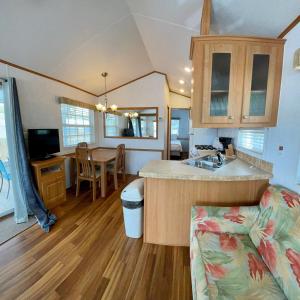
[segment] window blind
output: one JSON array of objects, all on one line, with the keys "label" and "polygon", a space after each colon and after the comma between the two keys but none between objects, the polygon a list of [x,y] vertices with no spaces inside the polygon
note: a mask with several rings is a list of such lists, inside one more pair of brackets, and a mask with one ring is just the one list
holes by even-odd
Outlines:
[{"label": "window blind", "polygon": [[66,104],[61,104],[62,130],[63,128],[63,142],[65,147],[69,147],[76,146],[80,142],[86,142],[89,144],[94,143],[95,139],[94,126],[94,111],[90,109],[72,105]]},{"label": "window blind", "polygon": [[257,153],[262,154],[264,149],[265,129],[241,129],[239,130],[238,139],[238,147],[240,147]]}]

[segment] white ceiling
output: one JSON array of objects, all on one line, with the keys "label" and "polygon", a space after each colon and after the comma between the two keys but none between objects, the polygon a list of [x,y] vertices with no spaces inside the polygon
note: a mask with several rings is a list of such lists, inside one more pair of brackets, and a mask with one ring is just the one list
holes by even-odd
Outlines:
[{"label": "white ceiling", "polygon": [[[103,93],[104,88],[100,73],[106,70],[109,74],[108,81],[109,89],[127,82],[154,70],[167,73],[172,89],[178,91],[181,87],[189,95],[191,76],[184,71],[184,67],[190,65],[189,50],[191,36],[199,35],[202,0],[50,0],[14,0],[8,1],[0,0],[0,58],[73,84],[97,94]],[[299,0],[213,0],[213,12],[212,33],[277,36],[300,12]],[[177,80],[184,79],[186,84],[182,87]]]}]

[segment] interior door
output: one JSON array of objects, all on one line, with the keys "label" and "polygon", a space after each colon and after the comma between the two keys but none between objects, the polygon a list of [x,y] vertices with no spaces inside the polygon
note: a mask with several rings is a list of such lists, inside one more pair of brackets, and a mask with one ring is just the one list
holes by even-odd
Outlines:
[{"label": "interior door", "polygon": [[278,47],[271,44],[260,45],[254,44],[248,44],[246,50],[246,59],[245,72],[244,89],[242,113],[241,123],[266,123],[271,122],[272,114],[272,105],[274,97],[275,83],[276,75],[277,55]]},{"label": "interior door", "polygon": [[243,60],[244,62],[245,49],[243,45],[239,43],[232,43],[224,44],[212,43],[205,45],[204,56],[204,70],[203,99],[203,123],[209,123],[232,124],[238,122],[238,113],[241,107],[242,90],[243,86]]}]

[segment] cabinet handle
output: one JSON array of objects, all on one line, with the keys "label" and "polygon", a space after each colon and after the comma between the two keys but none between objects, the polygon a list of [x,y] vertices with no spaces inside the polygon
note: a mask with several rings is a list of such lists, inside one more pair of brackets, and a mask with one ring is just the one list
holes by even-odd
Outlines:
[{"label": "cabinet handle", "polygon": [[232,120],[234,118],[231,116],[227,116],[229,117],[227,118]]},{"label": "cabinet handle", "polygon": [[248,119],[250,117],[248,115],[244,115],[243,118],[244,119]]}]

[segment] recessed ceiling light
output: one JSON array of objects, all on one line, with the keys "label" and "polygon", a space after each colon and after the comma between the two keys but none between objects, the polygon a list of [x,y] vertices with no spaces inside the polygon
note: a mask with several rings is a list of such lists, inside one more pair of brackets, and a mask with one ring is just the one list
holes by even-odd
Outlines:
[{"label": "recessed ceiling light", "polygon": [[185,81],[181,79],[180,81],[179,79],[179,83],[183,85],[185,82]]},{"label": "recessed ceiling light", "polygon": [[194,91],[192,87],[191,92],[192,94]]},{"label": "recessed ceiling light", "polygon": [[192,69],[188,67],[185,67],[184,70],[189,73],[192,72]]},{"label": "recessed ceiling light", "polygon": [[180,92],[183,93],[184,93],[184,89],[180,89]]},{"label": "recessed ceiling light", "polygon": [[194,80],[192,78],[191,83],[192,84],[194,84]]}]

